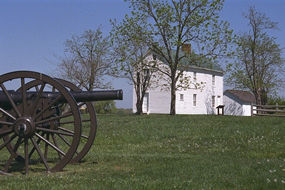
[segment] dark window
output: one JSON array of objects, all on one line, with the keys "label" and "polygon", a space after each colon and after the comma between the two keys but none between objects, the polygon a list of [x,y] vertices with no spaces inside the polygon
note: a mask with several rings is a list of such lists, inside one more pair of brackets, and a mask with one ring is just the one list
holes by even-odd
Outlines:
[{"label": "dark window", "polygon": [[184,101],[184,94],[180,94],[180,101]]},{"label": "dark window", "polygon": [[215,96],[212,96],[212,106],[214,109],[215,105]]},{"label": "dark window", "polygon": [[196,106],[197,104],[197,94],[193,94],[193,106]]},{"label": "dark window", "polygon": [[145,79],[149,79],[150,75],[150,71],[151,70],[147,69],[142,70],[144,71],[144,75]]}]

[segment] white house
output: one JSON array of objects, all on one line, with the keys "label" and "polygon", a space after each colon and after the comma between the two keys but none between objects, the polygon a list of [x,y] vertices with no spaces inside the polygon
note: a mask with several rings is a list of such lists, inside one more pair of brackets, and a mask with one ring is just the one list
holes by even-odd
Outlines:
[{"label": "white house", "polygon": [[253,94],[251,92],[239,90],[226,90],[224,93],[224,106],[225,104],[224,111],[225,115],[247,116],[251,116],[251,104],[255,104],[255,98]]},{"label": "white house", "polygon": [[[223,104],[223,71],[218,68],[212,69],[208,67],[203,67],[191,66],[188,71],[184,71],[183,75],[189,79],[189,88],[185,90],[181,89],[176,91],[176,114],[217,114],[216,106]],[[143,113],[152,114],[152,113],[163,114],[170,114],[170,104],[171,100],[170,89],[165,87],[169,87],[169,79],[161,74],[157,74],[160,75],[159,80],[156,85],[149,88],[144,98],[143,105]],[[148,54],[145,59],[152,61],[156,60],[161,67],[167,68],[164,63],[151,54]],[[136,113],[136,99],[135,90],[133,90],[133,112]]]}]

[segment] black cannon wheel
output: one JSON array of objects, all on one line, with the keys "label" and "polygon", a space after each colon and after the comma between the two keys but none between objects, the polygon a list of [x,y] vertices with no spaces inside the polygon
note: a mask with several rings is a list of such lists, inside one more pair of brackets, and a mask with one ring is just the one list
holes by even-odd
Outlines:
[{"label": "black cannon wheel", "polygon": [[[45,75],[35,72],[21,71],[4,74],[0,78],[0,87],[9,104],[0,101],[0,135],[3,139],[3,143],[0,144],[0,164],[5,172],[10,171],[19,170],[19,167],[24,167],[27,175],[29,168],[40,171],[43,167],[42,164],[36,164],[39,160],[44,166],[44,170],[52,172],[61,171],[64,167],[73,157],[77,149],[80,140],[81,130],[81,120],[77,105],[74,99],[66,88],[57,81]],[[59,116],[54,114],[57,110],[57,104],[64,99],[70,111]],[[64,126],[57,125],[58,121],[72,116],[73,120],[72,125]],[[45,92],[51,90],[58,93],[58,97],[51,99],[42,97]],[[36,81],[41,85],[34,86],[34,92],[31,96],[31,88],[27,88],[27,84],[31,81]],[[58,143],[58,135],[66,139],[68,138],[70,143],[68,146]],[[18,94],[21,94],[20,100],[14,97],[13,93],[9,91],[11,89],[18,89]],[[49,154],[46,154],[47,147],[50,147]],[[5,147],[8,149],[3,149]],[[37,152],[37,154],[32,153]]]},{"label": "black cannon wheel", "polygon": [[[96,117],[96,113],[94,107],[91,102],[78,102],[77,105],[78,105],[78,109],[85,108],[82,112],[86,113],[82,115],[82,132],[79,146],[76,153],[71,161],[73,163],[79,162],[88,152],[92,146],[94,142],[96,136],[97,124]],[[72,83],[65,80],[56,78],[57,82],[58,81],[71,91],[78,92],[82,92],[80,91],[82,90]],[[84,115],[88,115],[87,119],[86,117],[85,119]],[[71,122],[73,121],[68,121]]]}]

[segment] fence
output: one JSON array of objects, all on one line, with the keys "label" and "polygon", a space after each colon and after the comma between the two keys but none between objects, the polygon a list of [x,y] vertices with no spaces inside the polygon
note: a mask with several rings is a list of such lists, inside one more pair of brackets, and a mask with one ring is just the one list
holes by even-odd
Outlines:
[{"label": "fence", "polygon": [[273,105],[256,105],[252,104],[251,107],[251,115],[254,116],[272,116],[281,117],[285,117],[285,106],[283,105],[277,105],[279,104]]}]

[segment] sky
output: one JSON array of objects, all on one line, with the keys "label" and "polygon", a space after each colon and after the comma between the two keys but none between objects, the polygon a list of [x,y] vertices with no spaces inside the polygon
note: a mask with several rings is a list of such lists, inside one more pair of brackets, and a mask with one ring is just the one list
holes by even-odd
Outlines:
[{"label": "sky", "polygon": [[[130,11],[127,3],[122,0],[25,0],[0,0],[0,74],[18,70],[28,70],[35,71],[50,75],[55,73],[59,62],[58,58],[64,54],[64,42],[73,35],[79,35],[86,30],[91,29],[95,30],[100,26],[105,36],[111,31],[110,19],[115,19],[119,21]],[[279,30],[270,33],[276,37],[278,42],[282,48],[285,48],[285,0],[225,0],[224,8],[221,13],[221,18],[229,22],[231,27],[236,33],[248,31],[246,20],[242,17],[251,5],[255,6],[257,10],[264,13],[274,21],[278,22]],[[125,79],[117,79],[112,81],[114,89],[123,89],[124,93],[124,100],[116,102],[117,107],[124,108],[131,108],[132,104],[132,88],[129,82]],[[285,96],[285,89],[280,95]],[[282,55],[285,59],[285,50]]]}]

